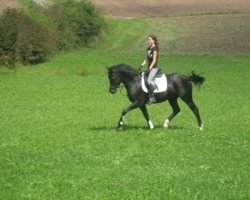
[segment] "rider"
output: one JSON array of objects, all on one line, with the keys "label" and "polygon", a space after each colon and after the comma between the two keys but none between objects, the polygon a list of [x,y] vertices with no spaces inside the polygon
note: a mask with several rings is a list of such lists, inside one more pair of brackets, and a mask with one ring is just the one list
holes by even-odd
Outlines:
[{"label": "rider", "polygon": [[158,70],[157,64],[158,60],[158,53],[159,49],[157,39],[157,37],[153,35],[150,35],[148,39],[149,46],[147,49],[147,56],[139,68],[140,71],[147,62],[148,64],[147,72],[149,72],[149,73],[147,81],[149,89],[149,103],[153,103],[156,102],[154,95],[155,84],[154,84],[153,80]]}]

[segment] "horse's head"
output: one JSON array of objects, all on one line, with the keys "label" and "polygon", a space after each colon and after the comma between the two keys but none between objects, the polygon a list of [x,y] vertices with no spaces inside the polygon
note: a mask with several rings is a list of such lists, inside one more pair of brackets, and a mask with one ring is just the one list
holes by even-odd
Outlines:
[{"label": "horse's head", "polygon": [[112,68],[107,68],[108,70],[108,76],[110,84],[109,89],[110,93],[114,94],[114,92],[115,94],[121,82],[120,78],[119,77],[117,72],[114,72],[116,71]]}]

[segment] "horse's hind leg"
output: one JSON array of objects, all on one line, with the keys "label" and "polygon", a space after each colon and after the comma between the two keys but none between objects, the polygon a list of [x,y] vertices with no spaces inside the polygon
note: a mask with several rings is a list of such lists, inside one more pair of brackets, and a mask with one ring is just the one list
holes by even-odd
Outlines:
[{"label": "horse's hind leg", "polygon": [[166,119],[163,126],[164,128],[168,128],[170,121],[180,112],[180,108],[177,102],[177,98],[171,98],[173,99],[169,99],[169,102],[171,106],[173,111],[171,115]]},{"label": "horse's hind leg", "polygon": [[147,109],[145,105],[141,106],[140,107],[140,108],[144,116],[147,121],[149,128],[152,129],[154,128],[154,126],[149,117]]},{"label": "horse's hind leg", "polygon": [[180,98],[182,98],[182,99],[189,107],[193,112],[195,115],[196,116],[199,127],[199,130],[203,130],[203,124],[200,116],[198,107],[195,104],[192,98],[192,94],[190,95],[186,95]]}]

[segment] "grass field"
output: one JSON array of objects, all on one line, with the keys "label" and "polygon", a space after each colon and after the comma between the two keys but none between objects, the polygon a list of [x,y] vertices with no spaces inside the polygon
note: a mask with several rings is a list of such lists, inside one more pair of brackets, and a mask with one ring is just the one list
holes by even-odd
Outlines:
[{"label": "grass field", "polygon": [[[108,81],[103,74],[96,75],[80,76],[76,74],[65,74],[58,71],[44,71],[40,69],[32,70],[22,69],[16,72],[1,70],[1,80],[0,84],[1,92],[1,122],[0,131],[1,135],[0,152],[1,167],[0,176],[0,199],[7,199],[247,199],[249,195],[249,95],[249,57],[196,57],[175,56],[171,57],[161,57],[161,61],[168,63],[165,71],[174,71],[187,72],[193,69],[203,72],[207,79],[202,88],[194,90],[194,98],[199,107],[206,129],[202,132],[197,131],[197,126],[195,118],[186,105],[180,102],[182,111],[171,124],[170,128],[165,131],[162,127],[163,121],[171,111],[169,105],[165,103],[148,107],[153,122],[156,126],[155,130],[148,130],[144,119],[139,111],[130,112],[126,119],[125,132],[117,134],[115,129],[122,108],[128,105],[128,100],[120,94],[113,96],[108,93]],[[66,61],[65,65],[75,62],[73,58]]]},{"label": "grass field", "polygon": [[[178,72],[188,74],[193,70],[205,76],[206,80],[202,87],[193,89],[194,99],[199,108],[204,124],[204,131],[200,132],[194,115],[185,104],[180,101],[181,112],[171,123],[169,129],[162,129],[163,121],[171,112],[170,106],[166,103],[148,106],[149,113],[155,126],[155,130],[149,130],[139,109],[127,114],[123,133],[117,133],[115,129],[122,110],[129,102],[120,92],[112,96],[108,91],[109,85],[105,66],[120,63],[126,63],[136,67],[142,62],[148,34],[154,30],[154,26],[144,26],[152,19],[118,20],[109,20],[111,27],[107,35],[89,47],[69,53],[62,53],[46,63],[34,67],[24,66],[11,70],[0,68],[0,170],[0,199],[116,199],[249,199],[250,194],[249,167],[250,80],[250,56],[223,54],[213,55],[213,51],[207,50],[201,54],[193,52],[170,54],[164,46],[169,37],[175,37],[184,31],[182,22],[164,18],[155,18],[162,26],[158,30],[161,39],[162,50],[159,63],[165,73]],[[180,47],[184,44],[172,41],[173,45]],[[246,39],[244,34],[240,34],[240,40]],[[122,94],[127,94],[123,89]]]}]

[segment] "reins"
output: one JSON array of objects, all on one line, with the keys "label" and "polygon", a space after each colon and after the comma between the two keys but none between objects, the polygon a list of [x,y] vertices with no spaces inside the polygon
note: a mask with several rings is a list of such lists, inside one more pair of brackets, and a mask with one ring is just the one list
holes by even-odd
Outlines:
[{"label": "reins", "polygon": [[124,87],[125,86],[136,81],[138,81],[136,80],[141,78],[141,74],[139,75],[134,79],[133,80],[128,82],[125,84],[122,83],[122,84],[118,86],[119,91],[120,89],[120,94],[124,96],[129,96],[124,94],[123,95],[122,90]]},{"label": "reins", "polygon": [[127,96],[125,97],[129,96],[126,94],[126,95],[122,93],[122,88],[123,90],[124,86],[123,84],[118,87],[118,88],[120,92],[120,94],[123,96]]}]

